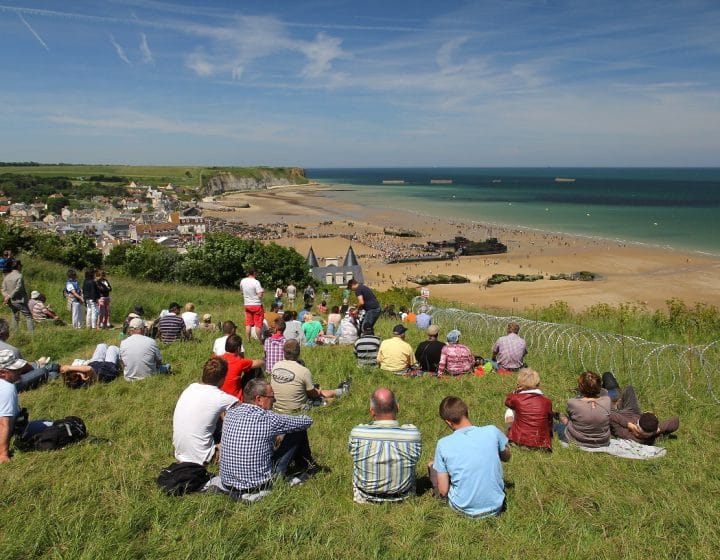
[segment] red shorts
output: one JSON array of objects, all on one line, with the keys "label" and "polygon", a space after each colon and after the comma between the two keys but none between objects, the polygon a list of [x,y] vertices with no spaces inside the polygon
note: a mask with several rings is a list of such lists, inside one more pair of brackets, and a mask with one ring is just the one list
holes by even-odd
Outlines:
[{"label": "red shorts", "polygon": [[245,306],[245,322],[247,327],[255,326],[258,333],[262,330],[264,317],[264,311],[262,305],[254,305],[250,306]]}]

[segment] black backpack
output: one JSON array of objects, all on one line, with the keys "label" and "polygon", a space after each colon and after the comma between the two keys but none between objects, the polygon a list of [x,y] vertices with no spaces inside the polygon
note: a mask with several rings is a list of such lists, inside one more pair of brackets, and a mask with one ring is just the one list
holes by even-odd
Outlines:
[{"label": "black backpack", "polygon": [[15,447],[22,451],[47,451],[60,449],[86,438],[88,434],[86,426],[81,418],[74,416],[69,416],[62,419],[54,421],[52,424],[41,431],[30,436],[25,432],[15,438]]},{"label": "black backpack", "polygon": [[210,478],[210,474],[203,465],[190,462],[174,463],[161,470],[160,474],[157,479],[157,484],[167,495],[178,496],[193,492],[197,492],[203,488]]}]

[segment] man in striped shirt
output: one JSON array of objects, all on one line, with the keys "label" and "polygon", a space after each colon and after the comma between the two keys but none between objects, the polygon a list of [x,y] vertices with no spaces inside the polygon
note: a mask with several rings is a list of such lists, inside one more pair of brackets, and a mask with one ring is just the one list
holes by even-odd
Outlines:
[{"label": "man in striped shirt", "polygon": [[162,316],[159,320],[157,325],[160,338],[163,343],[170,343],[179,340],[186,340],[192,337],[191,332],[187,331],[184,320],[180,315],[180,305],[174,301],[168,308],[168,313]]},{"label": "man in striped shirt", "polygon": [[399,408],[395,396],[392,391],[386,388],[378,388],[372,395],[370,406],[370,413],[373,419],[372,423],[356,425],[351,431],[349,441],[349,450],[353,460],[353,485],[354,499],[355,503],[398,502],[415,495],[416,473],[416,465],[421,453],[421,436],[419,430],[412,424],[399,425],[396,419]]}]

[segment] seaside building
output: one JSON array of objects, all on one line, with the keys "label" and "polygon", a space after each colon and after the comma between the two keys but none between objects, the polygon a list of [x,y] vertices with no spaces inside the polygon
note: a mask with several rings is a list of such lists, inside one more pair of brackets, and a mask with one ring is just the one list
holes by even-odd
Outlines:
[{"label": "seaside building", "polygon": [[359,263],[352,246],[349,246],[341,266],[339,263],[341,257],[329,257],[323,258],[324,266],[320,266],[319,262],[311,246],[307,256],[307,263],[310,268],[310,272],[315,279],[322,283],[336,285],[345,285],[351,279],[355,279],[360,283],[364,282],[362,268]]}]

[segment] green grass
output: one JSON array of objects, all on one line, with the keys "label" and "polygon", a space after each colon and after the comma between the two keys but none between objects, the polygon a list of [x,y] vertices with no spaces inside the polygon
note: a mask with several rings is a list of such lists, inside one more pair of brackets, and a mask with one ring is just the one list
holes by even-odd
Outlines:
[{"label": "green grass", "polygon": [[[425,493],[401,505],[359,506],[352,502],[347,436],[353,425],[368,420],[368,397],[378,385],[387,385],[397,392],[401,421],[416,423],[423,435],[423,452],[417,474],[423,477],[437,440],[450,432],[436,414],[440,399],[451,393],[466,398],[474,423],[502,425],[504,395],[513,389],[513,378],[494,375],[453,380],[399,378],[375,369],[357,370],[349,347],[303,348],[303,356],[318,382],[329,388],[350,374],[355,381],[350,395],[329,406],[314,410],[310,439],[316,459],[329,469],[299,488],[279,485],[269,498],[250,507],[219,496],[165,497],[153,482],[161,468],[172,462],[172,410],[181,391],[198,377],[215,335],[205,334],[194,343],[170,345],[161,349],[177,373],[130,384],[121,380],[72,392],[57,382],[20,395],[33,418],[58,418],[74,413],[84,418],[92,435],[110,439],[110,443],[85,442],[53,453],[16,453],[10,464],[0,466],[0,502],[3,512],[0,536],[0,558],[281,558],[285,559],[348,558],[581,558],[596,559],[717,558],[720,553],[720,516],[717,505],[720,482],[717,466],[720,460],[718,407],[691,401],[663,379],[646,379],[637,387],[642,403],[662,416],[681,415],[679,438],[666,441],[667,457],[652,461],[634,461],[557,447],[551,455],[516,450],[505,468],[505,478],[515,486],[508,490],[508,511],[498,519],[472,520],[458,515]],[[194,302],[199,312],[242,323],[242,301],[237,291],[143,283],[113,276],[113,321],[117,324],[136,301],[154,314],[172,300]],[[118,342],[117,331],[93,333],[43,325],[31,338],[22,329],[10,338],[30,359],[46,353],[63,362],[89,355],[97,341]],[[578,366],[530,348],[530,364],[540,371],[545,391],[561,411],[578,372]],[[59,299],[64,273],[60,267],[26,264],[27,287],[46,291],[55,307],[67,314]],[[468,337],[464,340],[476,353],[487,354],[493,340]],[[249,342],[246,351],[251,358],[261,356],[260,344]],[[380,320],[379,335],[388,336],[393,323]],[[412,328],[407,338],[414,347],[423,336]]]}]

